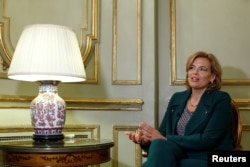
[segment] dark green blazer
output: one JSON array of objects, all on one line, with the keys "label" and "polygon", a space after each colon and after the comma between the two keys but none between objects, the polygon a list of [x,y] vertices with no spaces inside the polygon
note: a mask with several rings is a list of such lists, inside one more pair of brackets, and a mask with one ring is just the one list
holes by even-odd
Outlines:
[{"label": "dark green blazer", "polygon": [[198,153],[201,152],[200,157],[206,159],[204,152],[211,150],[231,150],[233,147],[233,142],[231,136],[230,129],[232,113],[231,98],[228,93],[222,91],[216,90],[208,92],[208,91],[203,94],[197,107],[191,118],[187,124],[184,136],[177,135],[176,130],[176,126],[179,119],[182,113],[191,94],[191,91],[187,90],[182,92],[178,92],[173,95],[170,100],[165,115],[161,124],[158,130],[169,140],[177,145],[189,153],[196,152]]}]

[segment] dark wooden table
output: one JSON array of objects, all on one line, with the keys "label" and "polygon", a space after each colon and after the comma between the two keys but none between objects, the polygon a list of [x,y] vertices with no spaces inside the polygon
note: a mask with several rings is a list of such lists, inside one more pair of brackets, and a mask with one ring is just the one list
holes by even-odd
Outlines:
[{"label": "dark wooden table", "polygon": [[98,164],[106,162],[110,160],[110,150],[114,144],[112,140],[102,139],[72,138],[74,139],[64,139],[63,141],[49,142],[36,142],[31,139],[14,140],[8,141],[0,142],[0,164],[17,166],[34,167],[42,167],[46,166],[53,167],[73,167]]}]

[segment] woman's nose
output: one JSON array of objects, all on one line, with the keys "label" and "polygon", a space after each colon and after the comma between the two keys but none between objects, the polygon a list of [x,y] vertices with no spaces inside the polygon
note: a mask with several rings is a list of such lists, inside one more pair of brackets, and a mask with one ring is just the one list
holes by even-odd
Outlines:
[{"label": "woman's nose", "polygon": [[192,73],[196,73],[194,74],[198,73],[198,70],[200,69],[196,68],[193,68],[192,71]]}]

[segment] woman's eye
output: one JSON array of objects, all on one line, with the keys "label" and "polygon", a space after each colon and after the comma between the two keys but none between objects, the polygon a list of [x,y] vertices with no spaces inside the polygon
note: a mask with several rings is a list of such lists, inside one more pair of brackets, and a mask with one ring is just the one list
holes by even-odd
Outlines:
[{"label": "woman's eye", "polygon": [[189,69],[190,70],[194,69],[194,66],[190,66]]},{"label": "woman's eye", "polygon": [[200,71],[207,71],[207,68],[205,67],[200,67]]},{"label": "woman's eye", "polygon": [[190,65],[189,70],[196,70],[205,72],[209,70],[207,68],[202,66],[197,68],[198,67],[192,66],[191,67]]}]

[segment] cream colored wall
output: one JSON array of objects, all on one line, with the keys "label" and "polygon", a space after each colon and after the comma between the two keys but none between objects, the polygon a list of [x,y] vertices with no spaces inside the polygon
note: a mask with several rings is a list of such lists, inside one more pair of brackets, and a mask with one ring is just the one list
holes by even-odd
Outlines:
[{"label": "cream colored wall", "polygon": [[[173,39],[170,29],[170,1],[162,0],[155,1],[149,0],[99,0],[98,53],[98,81],[93,83],[75,84],[61,84],[59,88],[60,95],[65,98],[72,97],[77,97],[82,99],[89,98],[120,99],[139,99],[143,100],[142,110],[129,110],[125,108],[114,110],[106,106],[105,110],[100,110],[80,109],[68,110],[66,124],[96,124],[100,125],[100,134],[101,138],[115,139],[116,144],[112,152],[113,160],[100,166],[128,167],[139,166],[141,162],[140,152],[139,148],[135,148],[133,143],[129,142],[123,132],[127,130],[135,130],[137,126],[142,120],[157,126],[161,120],[166,108],[170,96],[176,91],[183,90],[184,86],[171,78],[171,73],[175,72],[172,67],[173,50],[170,39]],[[204,40],[200,41],[204,47],[194,47],[190,48],[185,45],[193,40],[192,36],[188,38],[184,38],[183,31],[178,29],[177,34],[176,52],[177,62],[177,79],[182,79],[184,74],[181,70],[184,66],[185,59],[188,54],[199,49],[214,53],[219,56],[220,60],[227,60],[223,66],[228,76],[234,83],[222,88],[228,91],[234,99],[249,99],[250,93],[248,83],[243,86],[239,84],[243,81],[235,76],[233,69],[244,70],[244,82],[250,74],[246,66],[242,66],[242,61],[229,62],[230,58],[240,57],[242,54],[246,62],[248,59],[248,48],[242,49],[240,54],[232,55],[225,46],[230,43],[226,39],[223,44],[219,44],[214,41]],[[35,83],[19,82],[1,79],[0,95],[23,95],[36,96],[38,87]],[[0,118],[0,126],[14,125],[19,126],[26,124],[30,124],[29,109],[9,108],[2,107],[0,111],[2,115]],[[241,108],[244,124],[249,124],[249,105],[243,101]],[[244,147],[250,149],[248,142],[250,135],[249,131],[244,131],[242,142]],[[193,0],[188,6],[202,5],[205,1]],[[212,2],[218,6],[224,7],[227,0],[219,1],[215,0]],[[86,67],[90,77],[94,66],[91,58],[91,63]],[[176,8],[179,13],[184,1],[176,0]],[[183,24],[182,15],[178,15],[176,22],[177,27]],[[52,17],[54,13],[45,13],[44,15],[48,17]],[[246,32],[236,31],[240,35],[248,34]],[[117,16],[117,25],[112,24]],[[184,32],[188,34],[193,29],[188,29]],[[182,9],[187,10],[192,13],[192,9],[187,8]],[[83,0],[73,2],[78,3],[86,2]],[[198,28],[202,30],[203,26],[201,23]],[[244,1],[236,1],[242,5]],[[229,4],[237,3],[231,0]],[[212,13],[205,13],[206,17]],[[13,5],[13,10],[18,7]],[[246,125],[245,130],[250,129]],[[113,68],[114,63],[116,64],[116,68]],[[0,0],[1,5],[4,0]],[[231,68],[227,68],[228,63]],[[217,33],[216,29],[212,31]]]}]

